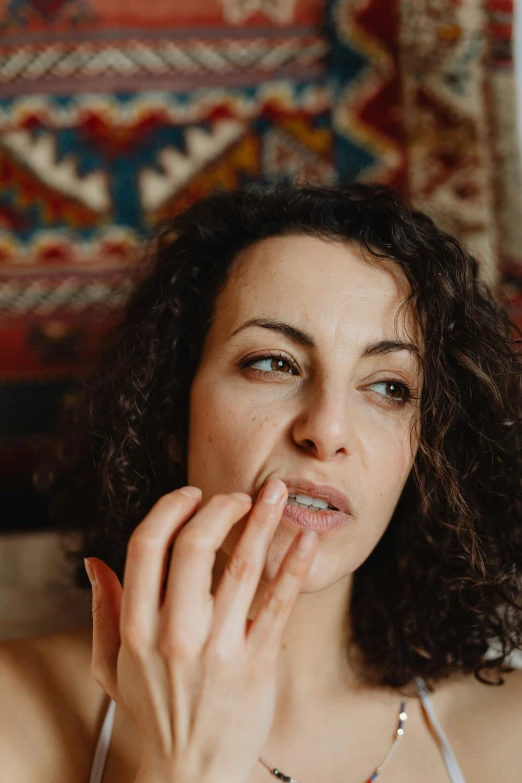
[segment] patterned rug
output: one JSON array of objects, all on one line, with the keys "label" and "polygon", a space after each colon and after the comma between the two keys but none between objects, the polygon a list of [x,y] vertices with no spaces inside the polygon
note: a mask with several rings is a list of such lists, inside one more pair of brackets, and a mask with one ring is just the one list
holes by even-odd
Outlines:
[{"label": "patterned rug", "polygon": [[480,256],[485,277],[499,287],[503,273],[513,304],[522,289],[516,237],[504,228],[521,222],[507,208],[506,192],[520,189],[513,175],[513,127],[503,105],[511,89],[511,10],[506,0],[443,0],[207,0],[189,4],[158,0],[150,2],[103,0],[0,0],[0,489],[8,509],[5,527],[45,525],[45,510],[31,489],[31,473],[42,452],[52,443],[59,407],[80,377],[103,333],[114,321],[127,294],[132,266],[155,223],[215,189],[283,177],[328,183],[347,178],[384,181],[396,187],[456,232]]}]

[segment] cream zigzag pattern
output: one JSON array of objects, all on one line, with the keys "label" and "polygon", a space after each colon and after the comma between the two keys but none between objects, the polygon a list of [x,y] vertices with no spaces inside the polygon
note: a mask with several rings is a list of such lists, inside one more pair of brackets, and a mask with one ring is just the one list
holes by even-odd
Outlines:
[{"label": "cream zigzag pattern", "polygon": [[195,126],[187,128],[184,133],[186,153],[172,147],[165,147],[158,155],[158,161],[161,171],[145,168],[139,175],[141,199],[145,211],[153,211],[159,209],[165,203],[202,168],[220,155],[246,131],[247,126],[243,123],[230,119],[222,119],[213,123],[210,130]]},{"label": "cream zigzag pattern", "polygon": [[224,13],[225,20],[232,24],[242,24],[252,15],[259,12],[261,13],[277,24],[288,24],[292,22],[294,14],[295,4],[295,0],[220,0]]},{"label": "cream zigzag pattern", "polygon": [[109,94],[87,93],[72,97],[68,103],[60,105],[48,96],[24,96],[0,108],[0,132],[26,127],[29,118],[38,117],[39,122],[47,128],[66,128],[79,126],[86,112],[99,114],[107,124],[112,124],[118,128],[130,128],[137,124],[152,111],[163,113],[166,122],[177,124],[194,124],[203,121],[217,109],[229,113],[230,117],[240,120],[247,120],[258,116],[264,105],[268,104],[283,111],[302,109],[308,113],[326,112],[331,106],[331,95],[328,87],[317,85],[309,85],[299,94],[284,80],[268,82],[260,86],[253,97],[239,90],[235,92],[230,89],[202,89],[193,94],[188,102],[179,101],[175,94],[165,91],[140,92],[135,98],[123,104]]},{"label": "cream zigzag pattern", "polygon": [[[405,51],[403,65],[404,117],[408,140],[410,198],[418,208],[434,216],[438,221],[464,241],[480,262],[482,275],[489,284],[495,285],[498,279],[497,243],[498,237],[494,200],[494,163],[491,144],[491,132],[485,85],[485,65],[481,50],[474,51],[474,41],[481,41],[486,22],[485,10],[481,0],[463,0],[458,5],[446,0],[438,6],[443,21],[450,19],[449,10],[454,12],[453,24],[459,33],[443,51],[440,46],[436,56],[427,60],[422,71],[414,61],[418,53],[415,49]],[[455,118],[452,125],[434,122],[429,108],[419,107],[417,97],[420,89],[428,96],[442,117],[451,112]],[[426,8],[420,10],[426,37],[434,40],[441,29],[440,19]],[[402,19],[403,35],[413,41],[416,21],[408,11],[411,1],[403,0]],[[451,166],[440,166],[440,159],[448,148],[453,152],[454,160]]]},{"label": "cream zigzag pattern", "polygon": [[365,169],[365,179],[379,180],[384,182],[392,179],[394,173],[401,167],[403,158],[400,147],[389,137],[363,122],[361,116],[364,106],[377,95],[382,88],[397,73],[394,61],[378,38],[373,37],[357,23],[356,14],[371,4],[372,0],[340,0],[334,9],[336,26],[340,40],[354,50],[359,51],[368,63],[343,91],[336,104],[334,112],[334,124],[336,130],[377,155],[378,161],[372,167]]},{"label": "cream zigzag pattern", "polygon": [[32,279],[28,285],[16,280],[0,281],[0,316],[19,317],[29,315],[49,316],[63,310],[78,313],[88,308],[98,305],[108,308],[116,308],[124,303],[132,287],[131,280],[115,283],[111,283],[104,279],[86,281],[81,278],[71,277],[51,285],[46,281]]},{"label": "cream zigzag pattern", "polygon": [[125,265],[134,265],[137,255],[143,249],[143,240],[134,228],[123,226],[109,226],[96,232],[94,236],[83,242],[77,235],[73,239],[67,230],[43,230],[36,233],[28,244],[19,239],[11,232],[0,230],[0,278],[6,273],[11,277],[20,275],[21,278],[36,273],[41,273],[44,267],[44,259],[50,250],[58,247],[66,258],[62,265],[53,264],[52,272],[65,268],[69,274],[72,265],[90,272],[99,266],[105,272],[111,269],[121,270]]},{"label": "cream zigzag pattern", "polygon": [[0,83],[9,84],[18,80],[30,80],[38,88],[37,79],[65,79],[83,77],[91,78],[118,75],[129,77],[140,75],[189,74],[216,73],[222,75],[242,69],[253,68],[264,71],[268,74],[288,65],[305,68],[318,62],[327,53],[327,42],[317,37],[305,40],[301,37],[288,37],[281,40],[261,38],[252,40],[222,39],[218,48],[213,41],[191,40],[185,42],[161,41],[150,44],[146,41],[132,40],[115,45],[97,42],[93,44],[78,43],[27,44],[9,49],[0,50]]},{"label": "cream zigzag pattern", "polygon": [[68,155],[58,163],[56,159],[56,144],[52,134],[44,133],[34,139],[28,130],[17,130],[4,133],[0,141],[0,146],[12,153],[40,180],[50,187],[64,195],[78,201],[94,211],[104,215],[110,208],[110,200],[107,174],[101,170],[83,176],[78,174],[76,162],[73,155]]}]

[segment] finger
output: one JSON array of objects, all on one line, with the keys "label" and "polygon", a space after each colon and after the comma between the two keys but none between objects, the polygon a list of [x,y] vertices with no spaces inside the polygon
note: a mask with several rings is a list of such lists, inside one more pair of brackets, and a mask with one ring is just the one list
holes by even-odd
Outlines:
[{"label": "finger", "polygon": [[216,494],[200,509],[191,523],[177,538],[173,548],[167,587],[162,613],[165,622],[162,626],[163,641],[167,649],[186,649],[188,654],[200,650],[208,635],[209,621],[209,607],[212,601],[211,592],[212,573],[216,552],[223,543],[231,528],[247,514],[252,501],[245,493]]},{"label": "finger", "polygon": [[117,663],[120,646],[119,624],[122,598],[122,586],[116,574],[99,558],[92,557],[88,559],[94,578],[92,593],[93,634],[91,670],[92,676],[111,698],[116,699],[118,691],[117,686]]},{"label": "finger", "polygon": [[[181,528],[194,513],[201,500],[201,490],[197,491],[195,498],[189,495],[181,488],[161,497],[134,531],[128,543],[124,572],[124,586],[121,610],[120,632],[122,640],[130,646],[139,643],[145,646],[153,643],[157,629],[158,615],[167,551],[173,539]],[[198,490],[190,486],[190,490]]]},{"label": "finger", "polygon": [[281,565],[277,575],[267,587],[262,599],[247,636],[247,645],[250,650],[258,653],[262,651],[270,651],[275,654],[279,651],[283,631],[300,589],[303,580],[309,570],[319,546],[318,536],[315,532],[308,530],[298,536],[292,543]]},{"label": "finger", "polygon": [[248,613],[258,586],[275,529],[280,521],[288,495],[286,484],[278,479],[270,479],[261,492],[249,516],[247,525],[228,561],[214,597],[214,610],[213,637],[217,640],[229,640],[232,644],[240,638],[244,639]]}]

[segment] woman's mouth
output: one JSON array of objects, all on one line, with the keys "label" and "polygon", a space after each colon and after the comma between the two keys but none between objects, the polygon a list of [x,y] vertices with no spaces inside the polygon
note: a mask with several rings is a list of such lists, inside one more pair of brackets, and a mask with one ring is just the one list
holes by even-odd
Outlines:
[{"label": "woman's mouth", "polygon": [[282,519],[288,520],[292,525],[303,528],[311,529],[320,533],[335,529],[344,525],[351,519],[351,515],[339,511],[333,508],[325,501],[301,495],[289,494],[287,503],[283,512]]}]

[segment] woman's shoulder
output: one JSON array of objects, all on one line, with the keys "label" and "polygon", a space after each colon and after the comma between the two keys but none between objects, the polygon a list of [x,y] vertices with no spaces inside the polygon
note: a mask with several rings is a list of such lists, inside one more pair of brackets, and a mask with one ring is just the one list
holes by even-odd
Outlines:
[{"label": "woman's shoulder", "polygon": [[[432,698],[434,709],[457,758],[461,763],[466,780],[514,780],[519,777],[522,766],[522,669],[517,669],[499,675],[504,681],[502,685],[484,684],[472,675],[452,679],[436,688]],[[495,673],[486,678],[495,683]]]},{"label": "woman's shoulder", "polygon": [[[92,628],[83,628],[28,638],[0,641],[0,755],[3,773],[9,780],[42,779],[63,783],[87,778],[96,742],[109,701],[108,697],[91,676]],[[462,768],[466,779],[475,781],[517,779],[522,765],[522,669],[502,674],[504,685],[484,685],[472,675],[452,678],[438,685],[431,696],[435,712]]]},{"label": "woman's shoulder", "polygon": [[19,639],[0,641],[0,751],[2,768],[8,779],[51,779],[57,783],[85,778],[94,750],[94,744],[109,698],[92,677],[90,670],[92,635],[90,627]]}]

